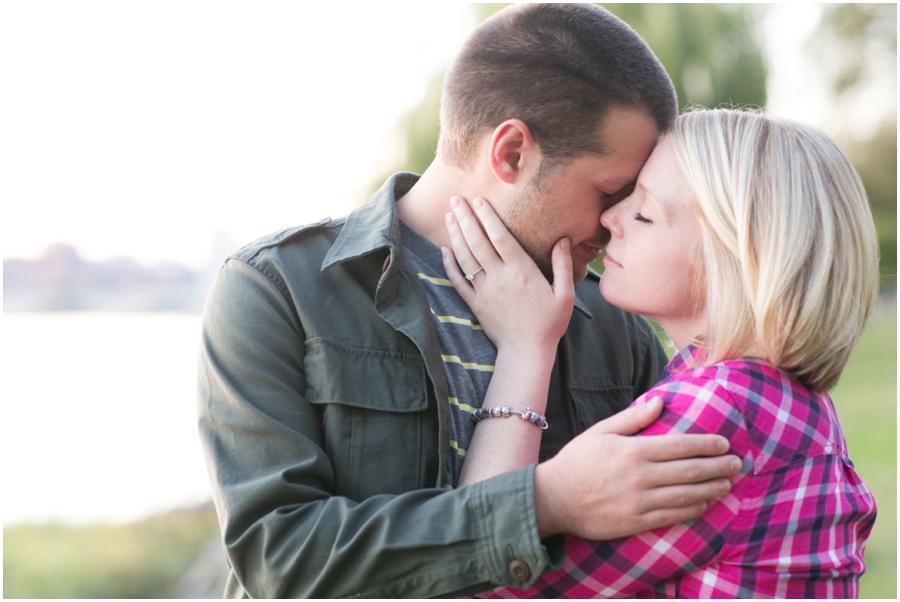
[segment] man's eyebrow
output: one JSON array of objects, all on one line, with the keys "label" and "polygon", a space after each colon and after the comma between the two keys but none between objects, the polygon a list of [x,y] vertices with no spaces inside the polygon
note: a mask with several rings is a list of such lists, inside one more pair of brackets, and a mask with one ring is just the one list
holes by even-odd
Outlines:
[{"label": "man's eyebrow", "polygon": [[652,192],[641,182],[640,183],[639,181],[635,183],[635,191],[639,190],[643,192],[648,196],[653,196]]},{"label": "man's eyebrow", "polygon": [[610,195],[613,196],[620,193],[624,190],[628,189],[630,187],[635,187],[636,183],[636,180],[630,180],[620,186],[618,182],[613,182],[610,186],[610,188],[615,188],[615,191]]}]

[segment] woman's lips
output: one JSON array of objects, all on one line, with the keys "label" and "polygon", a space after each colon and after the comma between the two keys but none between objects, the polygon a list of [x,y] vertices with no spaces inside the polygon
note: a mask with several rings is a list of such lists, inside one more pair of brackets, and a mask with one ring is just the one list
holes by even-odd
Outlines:
[{"label": "woman's lips", "polygon": [[608,250],[603,260],[603,264],[607,269],[612,268],[622,268],[623,266],[610,256]]}]

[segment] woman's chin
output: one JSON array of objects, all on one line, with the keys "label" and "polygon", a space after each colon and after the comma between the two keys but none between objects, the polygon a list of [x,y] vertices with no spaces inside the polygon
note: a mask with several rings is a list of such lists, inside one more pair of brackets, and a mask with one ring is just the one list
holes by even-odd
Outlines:
[{"label": "woman's chin", "polygon": [[628,304],[627,295],[623,295],[622,288],[615,283],[615,277],[610,274],[608,269],[601,277],[599,287],[601,295],[610,303],[623,309],[622,304]]},{"label": "woman's chin", "polygon": [[648,309],[640,304],[641,299],[635,299],[619,286],[615,282],[615,277],[607,279],[605,274],[601,278],[599,287],[601,295],[609,303],[625,311],[646,317],[644,311]]}]

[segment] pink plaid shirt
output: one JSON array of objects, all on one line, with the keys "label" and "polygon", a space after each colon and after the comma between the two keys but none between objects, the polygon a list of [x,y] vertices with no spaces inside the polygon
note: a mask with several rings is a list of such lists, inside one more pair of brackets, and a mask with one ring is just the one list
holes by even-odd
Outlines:
[{"label": "pink plaid shirt", "polygon": [[657,435],[667,433],[720,433],[730,440],[732,452],[743,458],[743,471],[734,481],[732,491],[695,521],[612,541],[598,542],[572,537],[567,540],[567,557],[561,569],[541,576],[530,590],[499,588],[479,596],[499,598],[557,597],[659,597],[714,598],[719,597],[858,598],[858,579],[865,569],[863,554],[876,514],[874,498],[854,470],[834,407],[827,394],[813,394],[794,379],[757,360],[726,361],[712,366],[692,368],[695,349],[688,347],[670,361],[664,380],[633,403],[643,403],[651,396],[661,396],[666,404],[662,416],[640,435]]}]

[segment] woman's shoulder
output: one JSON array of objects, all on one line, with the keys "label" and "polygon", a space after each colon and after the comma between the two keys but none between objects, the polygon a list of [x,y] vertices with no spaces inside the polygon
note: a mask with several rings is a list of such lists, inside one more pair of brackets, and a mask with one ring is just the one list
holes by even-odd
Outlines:
[{"label": "woman's shoulder", "polygon": [[658,395],[665,401],[666,411],[661,419],[677,424],[710,425],[734,442],[745,438],[757,473],[776,470],[789,464],[822,455],[846,455],[846,448],[833,405],[827,394],[811,392],[789,375],[761,360],[753,358],[744,358],[703,366],[686,367],[671,374],[645,395],[647,399]]}]

